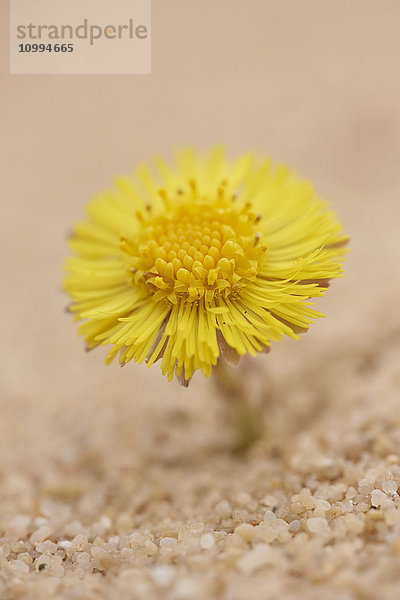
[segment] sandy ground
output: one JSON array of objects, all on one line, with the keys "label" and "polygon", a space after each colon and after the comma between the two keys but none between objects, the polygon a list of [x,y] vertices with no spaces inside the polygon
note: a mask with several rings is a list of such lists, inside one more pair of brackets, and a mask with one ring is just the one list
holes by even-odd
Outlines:
[{"label": "sandy ground", "polygon": [[[400,586],[400,428],[399,217],[400,99],[398,27],[400,8],[396,0],[268,1],[194,3],[153,0],[153,73],[149,76],[8,76],[6,3],[2,3],[1,106],[3,158],[2,167],[1,270],[2,274],[0,428],[0,599],[57,598],[68,600],[159,598],[175,600],[336,599],[385,600],[397,597]],[[318,307],[327,314],[300,342],[284,341],[275,345],[270,355],[257,358],[247,382],[264,427],[263,437],[244,458],[229,451],[232,435],[226,411],[209,381],[196,376],[188,391],[166,382],[156,368],[104,366],[102,349],[86,355],[64,307],[60,273],[68,230],[89,197],[109,184],[116,173],[127,173],[139,161],[190,142],[203,149],[222,140],[232,156],[249,148],[285,161],[314,182],[320,194],[332,201],[352,239],[345,279],[336,282]]]}]

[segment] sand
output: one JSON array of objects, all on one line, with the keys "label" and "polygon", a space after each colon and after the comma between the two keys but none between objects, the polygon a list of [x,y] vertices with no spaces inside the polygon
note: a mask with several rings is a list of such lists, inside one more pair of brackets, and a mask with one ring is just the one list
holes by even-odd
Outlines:
[{"label": "sand", "polygon": [[298,343],[282,378],[282,366],[271,372],[270,357],[257,359],[252,379],[259,377],[258,390],[262,387],[264,435],[244,457],[230,451],[233,431],[227,426],[224,404],[203,386],[203,397],[190,399],[190,389],[175,402],[138,403],[118,389],[79,403],[76,399],[64,406],[34,407],[16,398],[2,416],[2,496],[0,552],[1,560],[0,588],[4,598],[169,598],[173,599],[232,598],[393,598],[400,583],[398,564],[400,553],[400,462],[399,371],[397,355],[399,348],[399,332],[375,345],[374,354],[363,345],[349,346],[340,352],[310,344],[302,353]]},{"label": "sand", "polygon": [[[105,77],[8,76],[7,54],[3,52],[1,111],[5,159],[2,168],[2,372],[0,388],[0,599],[9,600],[61,599],[272,600],[393,600],[400,590],[400,329],[398,312],[400,248],[398,233],[400,214],[398,163],[400,155],[398,2],[291,2],[203,3],[205,8],[175,0],[153,3],[153,75],[146,77]],[[196,375],[188,390],[166,381],[157,369],[134,365],[105,367],[103,349],[86,354],[69,315],[65,314],[60,269],[66,250],[65,237],[90,196],[109,185],[114,174],[128,171],[138,162],[190,142],[203,149],[222,140],[232,156],[250,148],[285,161],[314,182],[321,194],[332,201],[352,240],[344,279],[334,282],[326,297],[316,304],[327,315],[297,342],[289,340],[275,344],[270,354],[256,358],[242,373],[250,400],[262,425],[262,435],[245,456],[232,453],[233,431],[226,404],[218,398],[212,382]],[[7,14],[1,20],[6,40]]]}]

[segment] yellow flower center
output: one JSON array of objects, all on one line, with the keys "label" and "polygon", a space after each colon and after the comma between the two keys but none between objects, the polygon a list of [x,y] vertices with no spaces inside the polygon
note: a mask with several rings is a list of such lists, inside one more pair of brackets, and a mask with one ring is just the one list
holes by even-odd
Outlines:
[{"label": "yellow flower center", "polygon": [[266,251],[266,246],[260,242],[260,235],[255,228],[259,218],[250,211],[251,206],[247,205],[238,210],[231,201],[220,198],[213,203],[203,202],[183,202],[173,211],[143,220],[140,232],[133,239],[121,238],[121,249],[126,253],[133,285],[144,284],[149,292],[157,300],[165,299],[174,304],[183,299],[193,303],[202,298],[209,304],[219,296],[226,297],[236,294],[250,280],[254,280],[257,274],[259,262]]}]

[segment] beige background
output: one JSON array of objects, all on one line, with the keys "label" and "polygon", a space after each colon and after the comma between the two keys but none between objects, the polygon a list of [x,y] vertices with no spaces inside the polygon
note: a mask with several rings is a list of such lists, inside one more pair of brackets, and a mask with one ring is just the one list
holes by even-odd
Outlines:
[{"label": "beige background", "polygon": [[[72,223],[81,217],[84,204],[97,192],[110,185],[115,174],[127,173],[140,161],[189,143],[203,150],[216,143],[225,143],[231,156],[250,149],[285,162],[313,181],[320,195],[331,200],[352,240],[345,276],[318,305],[328,316],[298,343],[288,340],[276,345],[270,355],[256,360],[279,401],[264,417],[272,426],[256,458],[270,465],[272,439],[290,456],[271,470],[299,469],[293,457],[302,449],[303,434],[316,445],[329,428],[335,447],[318,448],[334,461],[339,456],[353,418],[357,444],[367,431],[387,432],[392,444],[385,454],[397,454],[399,395],[399,237],[400,81],[399,74],[400,6],[398,0],[221,0],[215,1],[152,0],[152,75],[140,76],[9,76],[7,2],[1,1],[1,86],[0,105],[2,155],[1,168],[1,304],[0,537],[13,514],[43,515],[43,502],[50,498],[70,505],[71,517],[89,525],[102,513],[117,521],[119,511],[132,517],[133,528],[142,526],[132,499],[141,494],[147,477],[162,487],[174,480],[170,504],[164,509],[183,524],[198,519],[202,504],[197,494],[196,472],[208,472],[218,493],[227,498],[245,486],[244,463],[215,450],[229,439],[210,383],[197,375],[188,391],[166,382],[157,368],[105,366],[103,349],[85,355],[74,325],[63,311],[66,300],[61,289],[61,264],[67,252],[65,240]],[[336,570],[326,576],[324,598],[348,598],[354,577],[339,585]],[[378,564],[367,586],[395,583],[394,566]],[[290,597],[290,584],[263,572],[259,583]],[[268,467],[261,484],[254,471],[250,486],[254,497],[270,492]],[[199,597],[217,596],[215,580],[198,577]],[[371,453],[360,473],[386,457],[371,445],[360,450]],[[145,565],[140,573],[147,595],[158,593]],[[301,574],[303,597],[313,597],[314,578]],[[118,488],[120,477],[131,468],[135,473],[126,488]],[[247,579],[234,568],[229,577],[239,588]],[[174,495],[180,484],[187,499],[184,510]],[[8,597],[16,597],[12,574],[6,575]],[[235,598],[235,590],[220,576],[226,597]],[[24,583],[40,597],[35,574]],[[102,582],[105,597],[116,583]],[[153,532],[157,539],[158,517],[154,512]],[[383,390],[388,381],[392,387],[388,397]],[[304,481],[315,474],[311,465]],[[363,568],[354,562],[354,569],[361,574]]]}]

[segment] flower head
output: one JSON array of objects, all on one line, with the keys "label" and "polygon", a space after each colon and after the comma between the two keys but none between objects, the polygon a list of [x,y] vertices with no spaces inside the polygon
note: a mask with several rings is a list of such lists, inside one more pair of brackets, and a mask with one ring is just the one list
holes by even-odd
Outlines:
[{"label": "flower head", "polygon": [[160,358],[162,372],[171,380],[175,372],[179,381],[185,385],[198,368],[208,377],[222,354],[233,361],[246,353],[253,355],[269,349],[271,343],[285,335],[296,339],[321,314],[310,307],[309,299],[323,295],[330,279],[340,276],[346,237],[328,206],[315,196],[312,186],[284,167],[272,168],[268,160],[258,162],[248,153],[230,165],[219,147],[202,157],[189,149],[177,154],[177,167],[171,168],[161,159],[155,161],[156,175],[145,165],[138,168],[133,178],[117,178],[115,190],[102,193],[87,206],[87,220],[76,225],[70,243],[75,255],[67,260],[65,288],[74,301],[71,307],[77,319],[85,319],[79,330],[85,337],[88,348],[111,344],[107,363],[119,352],[121,363],[146,360],[149,367]]}]

